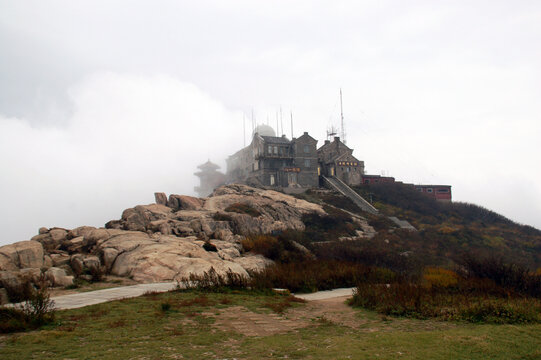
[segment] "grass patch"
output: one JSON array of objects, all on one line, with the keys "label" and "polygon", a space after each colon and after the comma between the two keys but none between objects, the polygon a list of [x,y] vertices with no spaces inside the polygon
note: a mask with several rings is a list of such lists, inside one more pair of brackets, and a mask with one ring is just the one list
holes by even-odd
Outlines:
[{"label": "grass patch", "polygon": [[[293,358],[327,359],[332,358],[368,358],[395,359],[399,357],[419,359],[454,359],[458,358],[479,359],[534,359],[540,357],[539,340],[541,325],[491,325],[459,324],[443,327],[436,322],[407,319],[383,318],[369,311],[359,310],[359,322],[364,325],[354,328],[338,325],[327,319],[314,317],[311,325],[294,331],[266,336],[245,336],[233,331],[218,330],[213,326],[215,309],[226,309],[231,306],[242,306],[252,310],[270,309],[267,304],[284,302],[288,295],[264,294],[251,291],[239,291],[226,294],[194,291],[160,293],[156,297],[148,296],[58,312],[55,325],[38,331],[5,336],[0,339],[2,350],[2,359],[41,358],[96,358],[107,359],[130,358],[183,358],[188,359],[211,358],[239,358],[246,359]],[[172,310],[163,315],[158,307],[165,302],[172,304]],[[209,303],[197,299],[207,297]],[[180,303],[191,304],[182,307]]]}]

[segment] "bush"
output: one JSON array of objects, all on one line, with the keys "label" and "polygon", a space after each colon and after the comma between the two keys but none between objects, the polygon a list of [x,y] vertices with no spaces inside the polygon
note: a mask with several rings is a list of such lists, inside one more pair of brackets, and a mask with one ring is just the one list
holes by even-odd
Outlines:
[{"label": "bush", "polygon": [[310,257],[306,249],[304,249],[300,246],[294,240],[290,239],[291,232],[285,232],[277,236],[265,235],[256,235],[250,236],[242,240],[242,246],[246,252],[254,252],[272,260],[286,263],[302,261]]},{"label": "bush", "polygon": [[491,257],[485,258],[469,256],[465,256],[462,261],[466,271],[465,276],[472,278],[490,279],[500,286],[504,288],[518,292],[519,294],[540,297],[541,295],[541,276],[531,272],[524,267],[514,264],[505,263],[502,258],[497,258]]},{"label": "bush", "polygon": [[294,292],[314,292],[320,290],[327,290],[344,287],[351,287],[360,282],[377,283],[398,281],[399,278],[397,274],[387,269],[383,269],[375,267],[370,267],[358,264],[336,261],[306,260],[302,262],[288,263],[277,263],[264,269],[263,271],[251,274],[252,276],[251,286],[261,289],[268,288],[286,288]]},{"label": "bush", "polygon": [[232,212],[249,215],[253,217],[257,217],[261,215],[261,213],[257,210],[248,204],[244,203],[234,203],[225,208],[226,213],[227,212]]},{"label": "bush", "polygon": [[[408,282],[383,285],[362,283],[357,285],[353,298],[349,301],[350,305],[364,307],[386,315],[403,316],[423,319],[430,318],[436,318],[444,320],[462,320],[470,322],[497,323],[541,323],[541,300],[532,297],[528,298],[514,297],[493,282],[473,282],[469,279],[458,278],[457,285],[437,286],[433,284],[429,287]],[[445,278],[453,277],[448,274]],[[437,271],[439,276],[442,271]],[[437,276],[438,281],[442,279]]]},{"label": "bush", "polygon": [[422,280],[425,287],[431,288],[432,286],[439,287],[447,288],[456,286],[458,283],[458,274],[450,270],[445,269],[441,268],[431,267],[427,267],[423,272],[423,276]]},{"label": "bush", "polygon": [[188,278],[184,278],[177,280],[177,290],[186,290],[193,289],[202,291],[219,292],[226,292],[232,289],[246,289],[249,285],[249,278],[233,272],[229,270],[223,275],[217,273],[215,269],[212,266],[209,271],[205,272],[201,275],[191,274]]},{"label": "bush", "polygon": [[10,284],[9,282],[4,282],[4,287],[8,295],[10,302],[15,303],[25,301],[31,298],[32,295],[35,290],[30,280],[26,280],[22,282]]},{"label": "bush", "polygon": [[54,303],[50,298],[46,284],[45,276],[42,273],[39,283],[39,289],[32,288],[31,294],[22,307],[18,308],[0,308],[0,333],[8,333],[35,329],[53,321],[55,316]]}]

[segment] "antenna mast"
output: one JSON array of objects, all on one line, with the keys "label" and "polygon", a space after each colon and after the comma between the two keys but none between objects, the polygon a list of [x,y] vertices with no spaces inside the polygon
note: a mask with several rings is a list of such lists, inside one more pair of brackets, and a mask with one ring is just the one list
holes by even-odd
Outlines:
[{"label": "antenna mast", "polygon": [[280,136],[282,136],[284,131],[283,130],[282,112],[282,109],[280,105],[280,123],[281,129]]},{"label": "antenna mast", "polygon": [[255,130],[255,126],[254,111],[252,107],[251,115],[252,119],[251,118],[252,122],[252,135],[253,135]]},{"label": "antenna mast", "polygon": [[340,87],[340,101],[341,119],[341,138],[343,143],[345,144],[346,142],[346,135],[344,125],[343,107],[342,100],[342,90]]},{"label": "antenna mast", "polygon": [[278,123],[279,125],[278,111],[276,111],[276,136],[278,136],[279,130]]},{"label": "antenna mast", "polygon": [[290,111],[291,121],[291,138],[292,140],[294,136],[293,133],[293,118],[292,111]]}]

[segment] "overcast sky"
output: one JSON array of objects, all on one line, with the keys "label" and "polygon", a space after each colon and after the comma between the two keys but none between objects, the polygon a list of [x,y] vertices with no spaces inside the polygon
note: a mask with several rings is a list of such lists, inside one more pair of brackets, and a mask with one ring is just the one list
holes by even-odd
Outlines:
[{"label": "overcast sky", "polygon": [[194,195],[195,166],[209,159],[225,167],[225,158],[243,146],[243,116],[251,117],[252,108],[258,123],[268,123],[276,128],[276,113],[282,107],[284,133],[291,138],[290,111],[294,120],[294,136],[307,131],[322,144],[329,125],[339,126],[339,88],[343,91],[346,140],[371,174],[387,174],[405,182],[453,185],[453,199],[480,204],[519,222],[541,228],[541,143],[541,2],[488,0],[446,1],[236,1],[46,1],[0,1],[0,245],[28,239],[42,226],[71,228],[82,225],[102,226],[107,220],[118,219],[125,208],[153,202],[154,191]]}]

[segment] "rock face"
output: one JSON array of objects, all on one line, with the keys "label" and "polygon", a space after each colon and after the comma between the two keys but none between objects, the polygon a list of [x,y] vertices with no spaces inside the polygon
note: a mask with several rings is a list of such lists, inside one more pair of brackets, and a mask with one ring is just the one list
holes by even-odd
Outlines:
[{"label": "rock face", "polygon": [[288,229],[304,230],[302,215],[312,212],[324,214],[322,207],[275,191],[259,189],[243,185],[227,185],[219,188],[208,198],[201,199],[180,195],[170,195],[168,199],[164,193],[155,193],[156,204],[142,205],[124,210],[120,219],[109,221],[104,228],[84,226],[69,230],[58,228],[40,228],[39,233],[30,240],[0,247],[0,285],[30,279],[35,282],[42,272],[53,286],[65,286],[73,284],[74,276],[89,279],[98,274],[107,273],[131,278],[139,282],[171,281],[186,278],[191,274],[202,274],[213,268],[219,275],[231,271],[246,277],[249,271],[259,271],[273,262],[260,255],[244,254],[240,242],[246,235],[267,233]]},{"label": "rock face", "polygon": [[25,268],[39,268],[43,266],[44,260],[44,250],[42,244],[36,241],[29,240],[31,241],[24,241],[0,247],[0,270],[15,270]]}]

